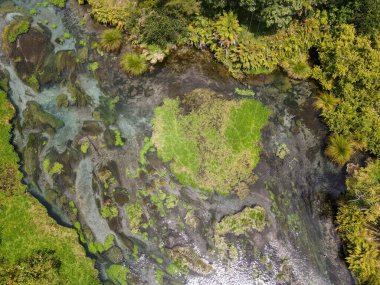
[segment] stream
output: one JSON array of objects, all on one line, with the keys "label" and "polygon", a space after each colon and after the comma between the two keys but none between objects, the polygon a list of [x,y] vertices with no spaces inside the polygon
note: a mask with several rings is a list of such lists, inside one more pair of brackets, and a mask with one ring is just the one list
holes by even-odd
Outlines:
[{"label": "stream", "polygon": [[[343,174],[323,156],[326,128],[311,105],[318,89],[313,82],[292,80],[279,73],[247,79],[245,86],[230,77],[222,66],[214,61],[209,53],[182,47],[147,74],[133,79],[120,71],[117,55],[105,55],[89,47],[87,62],[98,62],[100,67],[94,72],[79,63],[74,80],[77,87],[89,96],[90,105],[77,106],[70,100],[68,108],[57,106],[57,98],[63,94],[70,98],[70,88],[62,76],[35,91],[24,83],[8,55],[0,51],[0,66],[10,73],[10,97],[18,112],[14,122],[14,145],[21,155],[22,165],[29,191],[47,207],[50,215],[63,225],[73,227],[77,221],[86,241],[81,241],[90,256],[95,259],[103,284],[111,284],[104,270],[111,264],[122,264],[130,269],[129,284],[156,284],[157,269],[163,271],[163,284],[205,284],[209,285],[230,284],[246,285],[251,284],[355,284],[340,253],[341,245],[335,230],[333,204],[339,194],[345,191]],[[251,177],[244,185],[248,190],[242,198],[235,194],[229,196],[205,195],[198,190],[180,185],[170,172],[170,168],[158,159],[155,152],[147,152],[146,158],[150,164],[141,172],[141,151],[152,132],[151,120],[155,109],[166,98],[176,98],[198,88],[207,88],[221,93],[226,99],[235,100],[243,98],[234,92],[236,88],[249,88],[255,92],[254,98],[270,108],[272,113],[268,125],[262,130],[262,149],[261,158]],[[93,42],[103,27],[89,20],[82,26],[86,8],[78,6],[75,1],[69,1],[66,9],[60,10],[51,5],[38,8],[38,14],[33,17],[33,26],[46,21],[53,53],[82,49],[79,41]],[[246,207],[262,206],[267,211],[269,226],[262,232],[253,231],[245,236],[226,236],[227,251],[219,251],[213,238],[213,225],[226,216],[236,214]],[[185,248],[193,263],[187,274],[170,274],[167,269],[177,248]],[[134,232],[130,226],[125,206],[136,201],[142,203],[144,234]],[[141,191],[154,189],[176,197],[177,205],[160,211]],[[46,123],[31,123],[30,106],[32,101],[64,124],[60,129]],[[110,235],[114,235],[114,245],[102,252],[91,253],[89,242],[104,244]],[[108,219],[102,217],[101,209],[108,205],[117,206],[118,216]],[[13,0],[27,11],[37,6],[38,1]],[[11,12],[0,18],[1,30],[20,12]],[[124,144],[117,147],[113,144],[115,131],[119,131]],[[52,166],[56,161],[62,166],[61,175],[52,174]],[[55,40],[66,32],[72,36],[59,44]],[[211,265],[211,271],[200,267],[197,261]],[[88,152],[80,149],[84,143],[88,144]],[[278,153],[281,149],[286,153],[282,158]],[[58,24],[52,29],[50,23]]]}]

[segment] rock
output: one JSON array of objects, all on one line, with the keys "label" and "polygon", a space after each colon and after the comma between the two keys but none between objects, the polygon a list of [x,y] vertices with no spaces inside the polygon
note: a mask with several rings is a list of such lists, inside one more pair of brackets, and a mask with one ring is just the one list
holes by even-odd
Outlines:
[{"label": "rock", "polygon": [[54,130],[56,130],[63,127],[64,126],[64,122],[56,118],[48,112],[44,111],[41,105],[34,101],[29,101],[27,104],[27,108],[25,109],[23,113],[24,119],[24,124],[28,126],[30,126],[34,128],[43,128],[50,127]]},{"label": "rock", "polygon": [[38,80],[40,85],[48,83],[54,79],[54,47],[50,40],[50,33],[47,29],[37,26],[30,29],[28,33],[21,35],[17,38],[16,46],[11,52],[10,56],[14,63],[16,71],[21,79],[26,83],[32,87],[35,87],[35,79]]}]

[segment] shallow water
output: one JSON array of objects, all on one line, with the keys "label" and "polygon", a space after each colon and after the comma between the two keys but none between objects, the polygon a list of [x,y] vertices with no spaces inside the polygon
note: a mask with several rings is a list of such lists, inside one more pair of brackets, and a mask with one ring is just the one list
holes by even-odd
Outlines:
[{"label": "shallow water", "polygon": [[[227,98],[241,98],[233,93],[236,87],[242,88],[241,84],[228,77],[222,66],[212,61],[209,54],[188,49],[181,49],[150,73],[140,78],[129,78],[121,73],[113,56],[102,56],[95,51],[90,51],[90,61],[98,61],[102,67],[94,74],[84,68],[80,69],[77,82],[93,100],[92,106],[80,108],[72,106],[66,109],[57,108],[55,99],[58,95],[67,92],[65,84],[50,85],[36,94],[20,80],[5,55],[1,54],[1,65],[9,71],[11,76],[11,98],[18,110],[18,122],[23,123],[22,113],[28,101],[36,101],[47,111],[63,121],[66,125],[52,134],[43,129],[15,128],[14,143],[21,154],[25,148],[29,132],[36,133],[47,140],[38,153],[39,170],[37,180],[27,175],[24,180],[34,186],[34,194],[51,205],[52,211],[63,221],[70,224],[74,222],[68,202],[73,201],[78,209],[82,229],[91,231],[93,240],[103,243],[109,233],[115,235],[117,248],[121,250],[124,259],[115,261],[106,253],[96,256],[102,279],[106,279],[104,268],[113,262],[122,263],[132,269],[131,281],[137,284],[155,284],[155,268],[164,269],[170,261],[168,250],[178,246],[190,247],[213,266],[214,270],[206,276],[190,270],[189,275],[165,276],[165,284],[353,284],[349,273],[339,255],[340,245],[332,223],[332,208],[326,197],[335,197],[345,189],[338,170],[323,157],[323,141],[326,131],[311,107],[316,88],[312,83],[291,81],[281,74],[252,79],[246,83],[256,92],[255,98],[261,101],[271,109],[272,115],[269,124],[263,131],[261,160],[254,172],[258,177],[257,182],[249,184],[250,194],[242,200],[235,195],[224,197],[214,195],[206,197],[197,190],[179,185],[170,173],[167,166],[158,160],[154,153],[147,154],[150,165],[147,173],[133,178],[139,167],[139,152],[144,144],[144,137],[149,137],[151,133],[150,123],[154,108],[160,105],[164,98],[180,96],[197,88],[210,88],[221,93]],[[226,215],[237,213],[246,206],[259,205],[265,208],[271,224],[263,233],[253,232],[248,236],[228,237],[228,241],[237,248],[237,256],[225,258],[217,252],[211,237],[213,224]],[[147,201],[143,200],[143,210],[145,217],[154,221],[154,225],[147,229],[148,240],[131,232],[125,210],[126,201],[137,201],[137,191],[159,183],[162,192],[176,195],[181,206],[166,211],[164,217]],[[55,51],[79,48],[75,39],[92,36],[96,24],[80,27],[75,25],[79,20],[76,15],[50,8],[41,9],[34,23],[48,19],[49,23],[58,23],[58,29],[52,29],[52,40],[67,31],[74,36],[62,45],[55,44]],[[116,104],[117,118],[110,130],[119,130],[126,143],[121,147],[107,147],[105,136],[106,124],[100,121],[102,134],[90,134],[82,128],[86,121],[96,121],[94,111],[99,105],[101,96],[112,97],[119,96],[121,100]],[[41,169],[46,156],[64,164],[64,176],[53,178]],[[108,221],[102,217],[99,210],[113,198],[118,206],[119,216]],[[110,189],[106,188],[99,177],[103,168],[111,169],[116,180]],[[200,220],[196,231],[185,223],[186,207],[191,207]],[[276,156],[277,148],[283,144],[287,146],[289,152],[283,160]],[[84,139],[91,142],[90,152],[86,155],[80,152],[80,144]],[[34,6],[37,1],[13,1],[29,9]],[[131,251],[136,244],[139,248],[139,255],[136,260]],[[4,27],[5,18],[0,22],[0,27]],[[154,256],[162,258],[163,262],[158,262]]]}]

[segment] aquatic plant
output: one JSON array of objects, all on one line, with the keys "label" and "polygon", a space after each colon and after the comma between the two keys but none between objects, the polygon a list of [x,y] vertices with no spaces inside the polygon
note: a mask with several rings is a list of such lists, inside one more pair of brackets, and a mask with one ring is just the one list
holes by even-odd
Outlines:
[{"label": "aquatic plant", "polygon": [[139,231],[140,226],[143,214],[142,207],[139,202],[135,202],[126,206],[126,211],[130,227],[133,234],[137,234]]},{"label": "aquatic plant", "polygon": [[6,37],[6,38],[10,43],[14,43],[17,40],[18,36],[19,36],[28,32],[30,28],[30,22],[26,20],[17,21],[16,19],[16,21],[12,21],[4,30],[3,33],[5,33]]},{"label": "aquatic plant", "polygon": [[94,254],[101,253],[108,250],[109,249],[114,245],[114,239],[115,239],[114,235],[110,234],[108,234],[103,244],[100,243],[95,241],[96,242],[89,242],[88,244],[88,248],[90,252]]},{"label": "aquatic plant", "polygon": [[111,219],[118,216],[118,210],[117,206],[111,205],[105,205],[101,210],[101,216],[106,219]]},{"label": "aquatic plant", "polygon": [[86,141],[82,143],[80,147],[82,153],[85,154],[87,153],[90,146],[90,143],[87,141]]},{"label": "aquatic plant", "polygon": [[115,143],[115,146],[124,146],[124,144],[123,140],[121,136],[121,134],[119,130],[114,130],[115,141],[114,145]]},{"label": "aquatic plant", "polygon": [[125,53],[122,57],[121,61],[120,63],[123,70],[125,72],[131,75],[136,76],[142,75],[144,73],[148,70],[148,65],[146,61],[145,57],[137,53]]},{"label": "aquatic plant", "polygon": [[97,62],[91,62],[93,63],[89,63],[88,66],[88,70],[92,72],[96,72],[94,71],[98,70],[99,66],[99,63]]},{"label": "aquatic plant", "polygon": [[71,94],[71,98],[73,99],[74,103],[75,106],[80,107],[84,107],[90,105],[92,102],[92,98],[88,95],[85,92],[79,85],[75,83],[69,82],[67,85],[68,92]]},{"label": "aquatic plant", "polygon": [[32,74],[27,80],[28,85],[35,91],[38,92],[40,88],[40,85],[36,75],[34,74]]},{"label": "aquatic plant", "polygon": [[[222,99],[218,94],[210,90],[199,89],[187,94],[181,103],[178,99],[165,99],[163,106],[156,108],[154,115],[152,140],[157,150],[158,156],[165,162],[171,161],[170,168],[180,183],[198,188],[204,191],[227,195],[235,184],[247,178],[259,160],[260,148],[261,128],[265,126],[270,112],[258,101],[247,99],[239,101],[230,101]],[[182,105],[192,111],[187,115],[183,115]]]},{"label": "aquatic plant", "polygon": [[127,276],[128,276],[130,272],[129,268],[122,265],[120,265],[114,264],[106,268],[106,273],[109,279],[116,285],[127,285]]},{"label": "aquatic plant", "polygon": [[253,90],[249,89],[245,89],[235,88],[235,92],[237,95],[244,96],[254,96],[255,94],[255,92]]},{"label": "aquatic plant", "polygon": [[63,166],[62,164],[58,162],[54,162],[53,166],[50,168],[49,173],[50,175],[61,174],[62,174],[63,170]]},{"label": "aquatic plant", "polygon": [[64,8],[65,6],[65,4],[66,0],[48,0],[49,2],[61,8]]},{"label": "aquatic plant", "polygon": [[67,108],[69,106],[69,102],[68,97],[66,94],[61,94],[57,96],[56,101],[57,107],[62,108]]},{"label": "aquatic plant", "polygon": [[335,134],[334,134],[329,137],[328,145],[325,151],[326,155],[333,161],[339,165],[343,166],[345,163],[349,161],[354,151],[351,143],[348,139],[341,135]]},{"label": "aquatic plant", "polygon": [[260,232],[264,230],[268,223],[266,215],[265,209],[259,206],[257,206],[252,208],[248,207],[242,211],[236,214],[224,217],[220,222],[216,224],[215,229],[215,235],[221,236],[230,233],[237,235],[242,235],[247,233],[252,230],[256,230]]},{"label": "aquatic plant", "polygon": [[120,51],[121,48],[123,43],[123,35],[121,31],[117,29],[108,29],[103,32],[100,39],[100,45],[103,50],[107,52],[116,52]]}]

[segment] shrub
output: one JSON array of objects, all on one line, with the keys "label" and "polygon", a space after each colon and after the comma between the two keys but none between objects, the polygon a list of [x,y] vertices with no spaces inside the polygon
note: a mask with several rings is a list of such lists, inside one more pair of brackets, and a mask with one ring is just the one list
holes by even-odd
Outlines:
[{"label": "shrub", "polygon": [[104,31],[101,36],[100,45],[103,50],[107,52],[116,52],[120,51],[121,48],[123,43],[123,35],[121,31],[117,29],[110,29],[105,31]]},{"label": "shrub", "polygon": [[129,74],[134,76],[138,76],[143,74],[144,73],[148,70],[148,65],[146,60],[145,57],[139,54],[135,53],[127,53],[123,55],[121,62],[121,66],[124,71]]},{"label": "shrub", "polygon": [[329,139],[328,145],[325,152],[328,157],[333,161],[339,165],[342,166],[348,161],[349,161],[353,153],[353,148],[351,142],[349,141],[344,137],[340,135],[334,134]]},{"label": "shrub", "polygon": [[336,96],[332,93],[323,92],[317,97],[313,105],[314,105],[315,108],[318,109],[322,110],[324,112],[333,111],[338,104],[339,103],[339,99],[335,97]]},{"label": "shrub", "polygon": [[170,15],[153,13],[145,20],[142,37],[144,42],[146,42],[149,44],[155,44],[161,47],[161,48],[165,48],[168,44],[172,44],[176,43],[178,39],[186,30],[185,21],[181,19],[176,15]]}]

